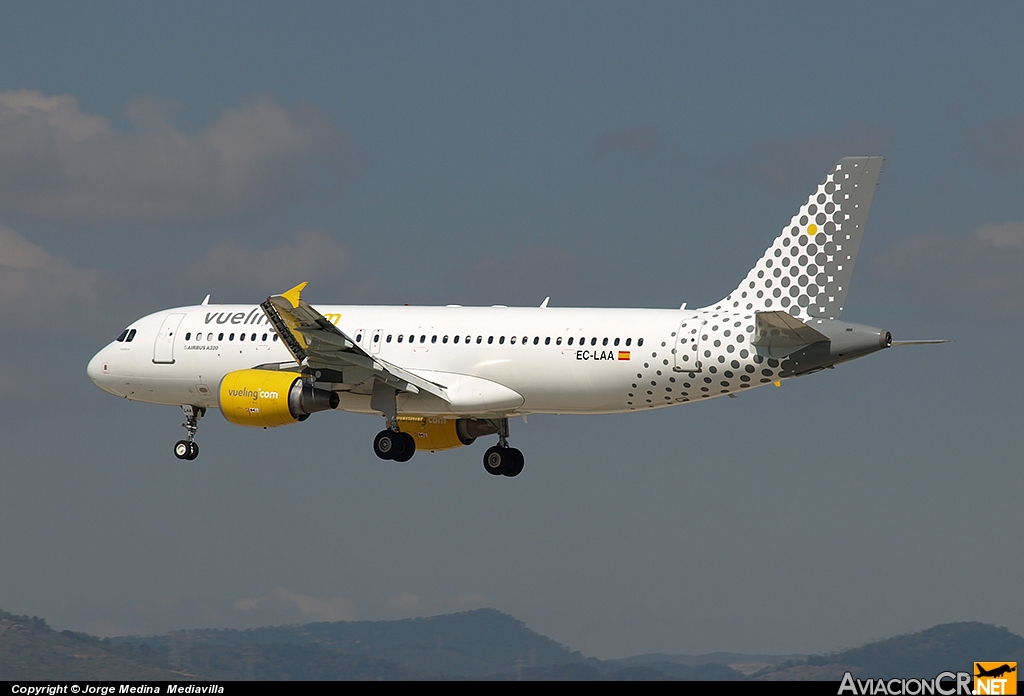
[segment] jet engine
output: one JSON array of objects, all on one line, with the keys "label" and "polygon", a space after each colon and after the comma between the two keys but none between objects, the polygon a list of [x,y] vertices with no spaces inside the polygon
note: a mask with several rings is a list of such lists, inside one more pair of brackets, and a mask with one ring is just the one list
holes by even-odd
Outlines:
[{"label": "jet engine", "polygon": [[219,392],[219,404],[224,417],[231,423],[242,426],[267,428],[285,425],[305,420],[312,413],[337,408],[340,399],[335,392],[316,388],[304,381],[299,373],[287,371],[248,369],[228,373],[221,382]]},{"label": "jet engine", "polygon": [[417,450],[435,451],[455,448],[472,444],[477,437],[497,433],[497,428],[490,421],[464,418],[450,419],[440,416],[432,417],[398,416],[398,426],[401,431],[410,435],[415,439]]}]

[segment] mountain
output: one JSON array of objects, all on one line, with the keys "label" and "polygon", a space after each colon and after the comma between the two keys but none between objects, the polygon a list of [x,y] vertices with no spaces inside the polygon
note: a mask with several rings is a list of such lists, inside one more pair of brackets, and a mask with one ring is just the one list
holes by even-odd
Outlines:
[{"label": "mountain", "polygon": [[0,679],[9,680],[84,680],[147,679],[180,680],[184,675],[161,660],[140,652],[130,655],[114,649],[104,641],[86,634],[54,631],[39,617],[19,616],[0,611]]},{"label": "mountain", "polygon": [[845,672],[850,671],[856,678],[896,678],[901,677],[932,678],[942,671],[973,671],[973,661],[1015,661],[1024,663],[1024,638],[1012,633],[1005,628],[974,622],[964,622],[939,625],[920,632],[902,635],[868,644],[861,647],[825,655],[813,655],[802,661],[792,661],[776,667],[763,670],[755,675],[757,679],[780,680],[840,680]]}]

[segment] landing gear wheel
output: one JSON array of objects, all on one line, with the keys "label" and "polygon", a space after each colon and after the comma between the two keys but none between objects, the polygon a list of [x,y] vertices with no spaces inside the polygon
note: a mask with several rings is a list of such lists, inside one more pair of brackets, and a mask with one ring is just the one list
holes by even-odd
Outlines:
[{"label": "landing gear wheel", "polygon": [[399,454],[397,453],[393,456],[393,460],[397,462],[405,462],[412,458],[416,450],[416,445],[415,440],[411,434],[403,432],[397,434],[401,437],[404,447],[403,451]]},{"label": "landing gear wheel", "polygon": [[511,448],[496,445],[489,448],[485,453],[483,460],[483,464],[486,471],[493,475],[504,475],[510,468],[514,461],[514,456]]},{"label": "landing gear wheel", "polygon": [[190,461],[194,460],[198,457],[199,453],[199,447],[197,443],[193,441],[189,443],[190,447],[190,453],[184,458]]},{"label": "landing gear wheel", "polygon": [[524,457],[521,451],[515,448],[510,448],[509,451],[512,456],[512,461],[507,470],[503,472],[506,477],[514,477],[520,474],[524,467]]},{"label": "landing gear wheel", "polygon": [[181,460],[186,460],[192,458],[189,456],[192,452],[192,446],[193,444],[186,440],[180,440],[175,443],[174,450],[175,457]]},{"label": "landing gear wheel", "polygon": [[405,441],[401,433],[390,430],[383,430],[375,436],[374,445],[374,452],[380,458],[386,460],[393,460],[402,455],[405,450]]}]

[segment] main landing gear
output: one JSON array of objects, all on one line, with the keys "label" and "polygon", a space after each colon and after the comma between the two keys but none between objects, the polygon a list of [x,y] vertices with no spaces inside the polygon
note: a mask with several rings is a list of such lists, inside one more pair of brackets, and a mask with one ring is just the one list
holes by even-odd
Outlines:
[{"label": "main landing gear", "polygon": [[499,439],[498,444],[489,448],[484,454],[483,463],[485,470],[492,475],[503,475],[509,477],[514,477],[520,474],[524,467],[524,456],[520,450],[508,446],[507,439],[509,434],[508,419],[503,417],[497,422]]},{"label": "main landing gear", "polygon": [[374,440],[374,452],[380,459],[405,462],[411,459],[416,449],[416,444],[412,435],[398,430],[397,421],[392,421],[391,426],[377,434]]},{"label": "main landing gear", "polygon": [[193,460],[197,458],[199,454],[199,446],[194,440],[195,435],[198,428],[198,422],[205,415],[206,409],[203,407],[199,407],[188,405],[182,405],[181,407],[186,417],[186,422],[181,426],[187,429],[187,439],[176,442],[174,448],[175,457],[181,460]]}]

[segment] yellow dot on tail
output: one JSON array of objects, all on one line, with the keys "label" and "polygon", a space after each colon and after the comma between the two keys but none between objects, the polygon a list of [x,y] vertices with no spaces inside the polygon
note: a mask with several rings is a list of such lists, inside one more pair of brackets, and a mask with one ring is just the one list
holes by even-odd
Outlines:
[{"label": "yellow dot on tail", "polygon": [[807,234],[811,236],[813,236],[817,233],[818,229],[816,225],[812,223],[812,224],[808,225],[807,230]]}]

